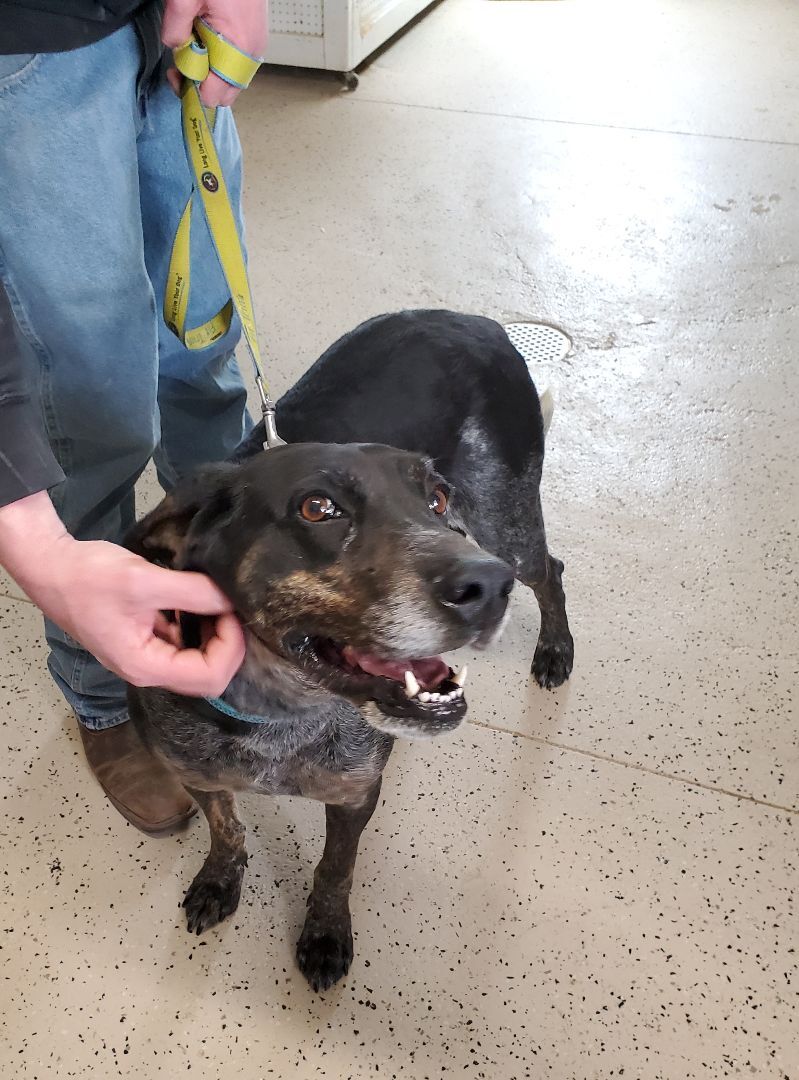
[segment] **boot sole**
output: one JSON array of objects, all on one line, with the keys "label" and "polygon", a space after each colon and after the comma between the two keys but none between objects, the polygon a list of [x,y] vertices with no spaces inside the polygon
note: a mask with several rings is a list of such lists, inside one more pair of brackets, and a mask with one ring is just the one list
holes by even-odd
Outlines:
[{"label": "boot sole", "polygon": [[158,822],[147,821],[120,802],[112,795],[103,788],[107,798],[124,819],[147,835],[156,837],[186,830],[191,819],[198,813],[198,807],[196,803],[192,803],[189,810],[175,815],[171,818]]}]

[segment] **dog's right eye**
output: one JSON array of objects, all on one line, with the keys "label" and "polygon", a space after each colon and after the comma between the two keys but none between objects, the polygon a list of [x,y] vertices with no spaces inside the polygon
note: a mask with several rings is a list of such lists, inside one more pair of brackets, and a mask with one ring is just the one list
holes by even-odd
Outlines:
[{"label": "dog's right eye", "polygon": [[343,513],[333,500],[324,495],[312,495],[305,498],[300,507],[300,513],[304,520],[313,523],[317,523],[334,518],[342,517]]},{"label": "dog's right eye", "polygon": [[429,499],[429,508],[435,512],[439,516],[443,515],[447,512],[449,499],[446,492],[443,488],[439,487],[434,490]]}]

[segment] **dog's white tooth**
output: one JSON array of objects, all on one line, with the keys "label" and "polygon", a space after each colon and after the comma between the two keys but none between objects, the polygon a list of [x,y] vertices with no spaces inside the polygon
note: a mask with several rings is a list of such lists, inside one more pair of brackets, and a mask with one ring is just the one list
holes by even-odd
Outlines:
[{"label": "dog's white tooth", "polygon": [[415,698],[419,693],[421,688],[419,683],[412,671],[405,671],[404,680],[405,680],[406,696],[411,699]]},{"label": "dog's white tooth", "polygon": [[452,696],[455,698],[459,698],[463,697],[464,693],[463,689],[459,687],[458,689],[454,691]]},{"label": "dog's white tooth", "polygon": [[417,696],[419,696],[419,700],[425,703],[429,702],[431,699],[431,694],[425,691],[426,692],[422,692]]},{"label": "dog's white tooth", "polygon": [[464,665],[462,669],[453,676],[452,680],[458,687],[462,689],[466,683],[468,672],[468,666]]},{"label": "dog's white tooth", "polygon": [[443,700],[442,699],[442,695],[434,692],[430,696],[430,700],[435,702]]}]

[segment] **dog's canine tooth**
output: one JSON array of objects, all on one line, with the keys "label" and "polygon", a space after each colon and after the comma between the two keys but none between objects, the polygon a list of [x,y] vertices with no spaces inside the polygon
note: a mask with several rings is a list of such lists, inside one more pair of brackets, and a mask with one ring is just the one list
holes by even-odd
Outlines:
[{"label": "dog's canine tooth", "polygon": [[421,688],[419,683],[412,671],[405,671],[404,681],[405,679],[406,696],[410,699],[415,698],[419,693]]},{"label": "dog's canine tooth", "polygon": [[468,666],[464,664],[464,667],[452,677],[452,681],[460,688],[462,689],[466,683],[468,672]]}]

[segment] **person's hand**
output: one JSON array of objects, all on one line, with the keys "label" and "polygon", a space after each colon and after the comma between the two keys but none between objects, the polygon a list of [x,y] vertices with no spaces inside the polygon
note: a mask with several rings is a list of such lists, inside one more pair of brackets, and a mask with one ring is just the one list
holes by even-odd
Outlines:
[{"label": "person's hand", "polygon": [[[244,660],[244,635],[227,599],[205,575],[191,572],[179,572],[160,568],[116,545],[101,541],[77,541],[70,536],[58,519],[47,494],[43,492],[0,509],[0,561],[45,614],[92,653],[104,666],[136,686],[156,685],[191,696],[219,696]],[[161,610],[178,610],[216,617],[215,630],[200,649],[181,649],[177,626],[168,624]]]},{"label": "person's hand", "polygon": [[[240,49],[258,58],[263,55],[267,38],[267,0],[166,0],[162,26],[162,41],[167,47],[175,49],[185,44],[191,37],[195,18],[203,17],[212,28]],[[211,72],[201,85],[200,96],[206,107],[227,106],[232,104],[240,91]],[[175,68],[168,73],[174,90],[179,91],[181,77]]]}]

